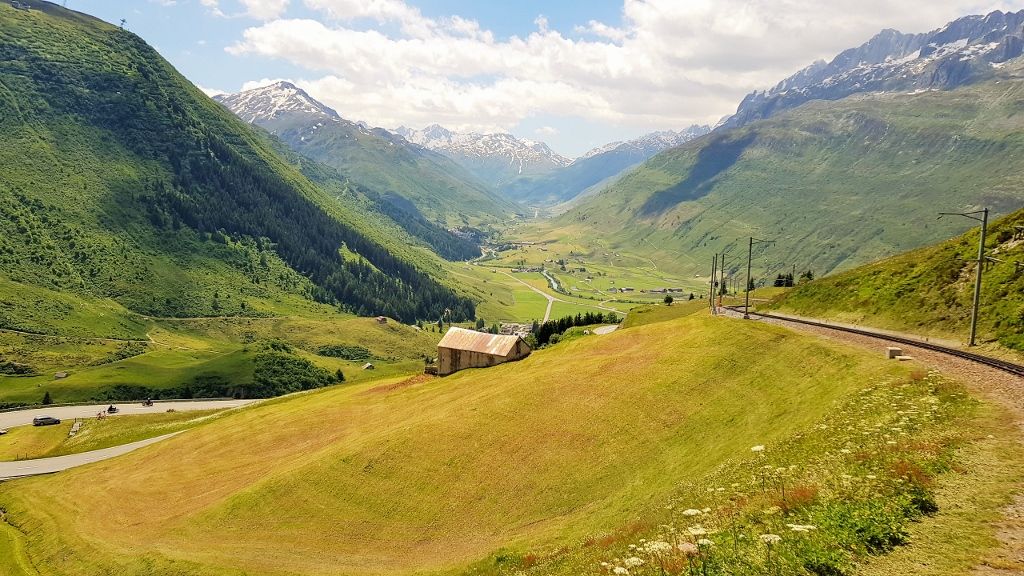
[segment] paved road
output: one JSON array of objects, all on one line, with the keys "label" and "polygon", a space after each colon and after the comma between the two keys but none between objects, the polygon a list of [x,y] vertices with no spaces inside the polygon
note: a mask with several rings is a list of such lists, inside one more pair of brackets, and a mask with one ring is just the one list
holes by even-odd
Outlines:
[{"label": "paved road", "polygon": [[[0,413],[0,429],[32,424],[33,418],[45,415],[64,420],[79,418],[93,418],[100,412],[106,410],[109,404],[102,405],[68,406],[32,409]],[[120,409],[118,415],[134,415],[163,413],[170,409],[177,411],[188,411],[235,408],[255,402],[257,400],[211,400],[207,401],[181,402],[157,402],[151,407],[142,407],[141,402],[121,403],[113,403]]]},{"label": "paved road", "polygon": [[169,434],[119,446],[71,455],[11,462],[0,462],[0,481],[29,476],[54,473],[75,467],[116,457],[173,436],[181,432],[177,432]]},{"label": "paved road", "polygon": [[602,326],[594,329],[594,333],[598,335],[604,335],[609,334],[613,332],[619,328],[619,325],[610,325],[606,326]]}]

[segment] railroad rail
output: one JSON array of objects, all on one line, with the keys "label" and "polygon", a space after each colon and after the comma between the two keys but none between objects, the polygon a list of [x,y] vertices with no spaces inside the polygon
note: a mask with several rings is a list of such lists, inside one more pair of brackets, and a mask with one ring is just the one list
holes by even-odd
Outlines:
[{"label": "railroad rail", "polygon": [[[751,311],[749,315],[781,321],[807,325],[855,334],[921,348],[961,358],[1019,376],[1024,377],[1024,366],[995,358],[918,340],[873,331],[841,326],[801,319]],[[739,313],[744,313],[743,306],[723,306],[723,308]]]}]

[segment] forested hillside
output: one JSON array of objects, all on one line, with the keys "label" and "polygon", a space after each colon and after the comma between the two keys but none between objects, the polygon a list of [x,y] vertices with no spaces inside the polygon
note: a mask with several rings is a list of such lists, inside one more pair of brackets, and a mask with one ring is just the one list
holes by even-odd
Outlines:
[{"label": "forested hillside", "polygon": [[396,255],[386,240],[281,159],[262,137],[195,88],[137,36],[97,20],[46,3],[30,2],[31,12],[0,5],[0,149],[0,273],[16,281],[58,290],[111,298],[140,314],[170,316],[266,313],[287,304],[288,298],[313,298],[361,314],[386,314],[406,321],[440,317],[447,308],[455,319],[473,317],[473,303],[432,279],[406,257]]}]

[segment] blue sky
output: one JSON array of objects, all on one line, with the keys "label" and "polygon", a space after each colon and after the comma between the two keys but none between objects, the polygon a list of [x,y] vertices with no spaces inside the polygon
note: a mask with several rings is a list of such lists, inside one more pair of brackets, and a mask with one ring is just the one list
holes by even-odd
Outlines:
[{"label": "blue sky", "polygon": [[519,137],[542,140],[570,158],[607,142],[632,138],[654,130],[682,129],[694,123],[712,123],[732,111],[747,92],[767,88],[818,58],[831,58],[841,50],[861,44],[884,27],[911,32],[928,31],[963,15],[1017,7],[1018,2],[965,0],[865,0],[822,3],[815,0],[627,0],[486,2],[461,0],[68,0],[68,6],[115,23],[123,19],[194,83],[208,90],[236,91],[276,79],[291,80],[350,119],[390,128],[404,125],[421,128],[434,122],[460,131],[508,131]]}]

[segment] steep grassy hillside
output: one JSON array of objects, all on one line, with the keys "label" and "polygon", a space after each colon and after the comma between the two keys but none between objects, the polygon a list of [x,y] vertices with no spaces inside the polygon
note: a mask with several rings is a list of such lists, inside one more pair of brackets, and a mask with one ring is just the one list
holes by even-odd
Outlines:
[{"label": "steep grassy hillside", "polygon": [[[951,337],[964,341],[968,338],[974,288],[979,228],[935,246],[917,250],[799,286],[771,304],[769,308],[805,315],[931,335]],[[993,341],[1008,348],[1024,351],[1024,266],[1016,265],[1024,262],[1024,209],[990,225],[986,246],[986,254],[1003,262],[990,262],[984,271],[979,322],[980,341]]]},{"label": "steep grassy hillside", "polygon": [[[598,336],[589,336],[537,352],[522,362],[448,377],[346,387],[264,403],[120,459],[50,477],[0,485],[0,504],[17,530],[31,565],[52,574],[171,574],[402,573],[457,570],[487,556],[486,570],[519,567],[520,552],[532,549],[547,551],[629,527],[638,517],[657,525],[680,485],[704,477],[729,462],[751,462],[751,445],[778,443],[814,426],[841,403],[869,398],[853,393],[874,389],[915,402],[930,389],[878,385],[906,373],[906,366],[761,324],[712,318],[702,314]],[[739,348],[757,350],[759,354],[737,355]]]},{"label": "steep grassy hillside", "polygon": [[997,70],[997,80],[948,92],[859,96],[835,102],[812,102],[784,114],[734,130],[722,131],[657,156],[546,226],[541,235],[570,242],[589,242],[594,251],[635,253],[689,274],[710,270],[711,254],[731,247],[734,260],[728,271],[739,271],[741,251],[745,259],[747,236],[775,239],[776,245],[755,250],[755,275],[761,277],[792,269],[810,269],[820,276],[941,240],[967,229],[969,221],[935,220],[936,212],[990,206],[996,214],[1006,214],[1024,206],[1024,177],[1017,167],[1024,150],[1024,117],[1019,113],[1024,94],[1021,63],[1016,60]]},{"label": "steep grassy hillside", "polygon": [[[468,260],[481,256],[481,250],[476,243],[458,236],[436,222],[429,221],[412,201],[393,193],[381,194],[349,179],[333,168],[292,151],[285,143],[275,139],[271,143],[281,157],[330,195],[352,214],[358,214],[362,223],[371,225],[383,242],[400,250],[402,246],[422,246],[448,261]],[[405,251],[405,255],[436,275],[439,270],[427,255],[419,255]]]},{"label": "steep grassy hillside", "polygon": [[7,112],[0,119],[0,250],[0,277],[44,289],[115,301],[134,312],[154,316],[184,316],[281,313],[313,298],[359,314],[384,314],[407,321],[438,317],[448,308],[457,319],[473,317],[473,304],[426,275],[416,258],[287,165],[260,136],[192,86],[137,36],[89,17],[42,2],[29,2],[35,9],[27,12],[0,5],[0,103]]}]

